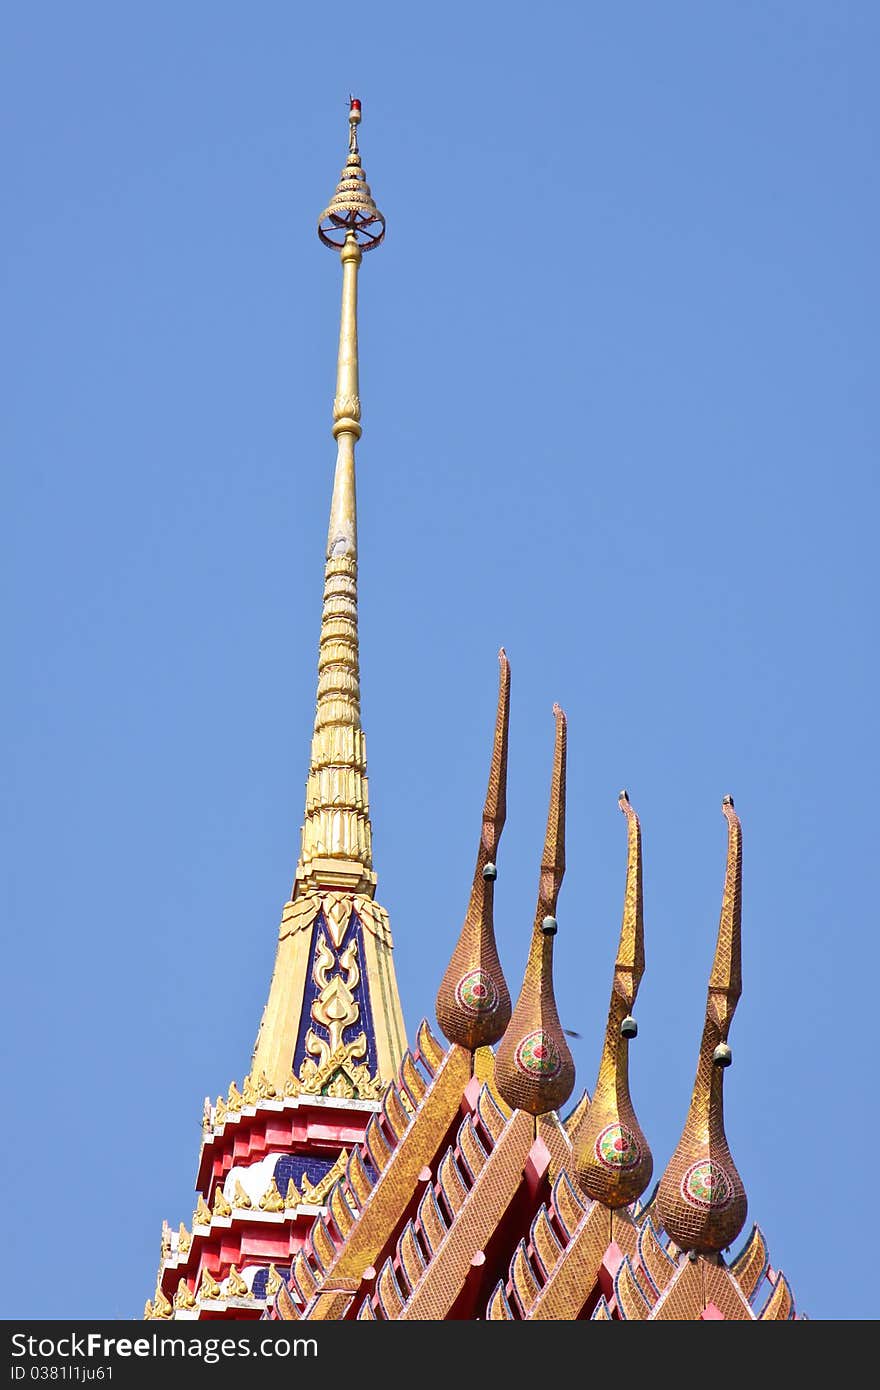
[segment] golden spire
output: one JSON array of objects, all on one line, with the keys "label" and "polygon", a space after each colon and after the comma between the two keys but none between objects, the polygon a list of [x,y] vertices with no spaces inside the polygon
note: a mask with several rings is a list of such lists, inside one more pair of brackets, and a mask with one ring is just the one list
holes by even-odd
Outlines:
[{"label": "golden spire", "polygon": [[522,988],[507,1029],[495,1057],[495,1081],[498,1092],[511,1107],[536,1115],[558,1108],[570,1096],[574,1082],[574,1064],[558,1018],[552,979],[553,940],[557,930],[556,905],[565,869],[565,818],[566,718],[559,705],[553,705],[556,727],[550,802],[534,924]]},{"label": "golden spire", "polygon": [[747,1211],[747,1197],[729,1150],[724,1128],[723,1107],[723,1072],[733,1059],[726,1040],[741,990],[741,920],[742,842],[741,827],[730,796],[726,796],[721,806],[728,823],[727,864],[717,944],[709,983],[706,1016],[692,1098],[683,1134],[658,1187],[657,1206],[665,1231],[680,1248],[704,1253],[721,1252],[735,1239],[744,1225]]},{"label": "golden spire", "polygon": [[[290,1095],[326,1067],[327,1095],[349,1084],[336,1074],[358,1048],[357,1059],[384,1084],[394,1079],[407,1044],[393,961],[393,948],[387,912],[375,899],[364,732],[361,728],[358,643],[355,445],[361,434],[359,389],[357,311],[358,272],[363,252],[380,244],[385,225],[367,186],[357,145],[360,103],[352,99],[349,117],[349,156],[335,195],[318,222],[320,241],[339,252],[342,268],[342,295],[333,426],[337,455],[327,543],[316,706],[300,853],[290,900],[283,908],[273,975],[250,1067],[259,1099],[270,1089]],[[346,1053],[339,1045],[347,1028]]]},{"label": "golden spire", "polygon": [[322,620],[319,647],[317,705],[308,778],[300,860],[296,872],[293,897],[329,888],[344,889],[372,897],[375,890],[369,813],[365,739],[361,725],[357,601],[357,545],[355,443],[361,437],[357,320],[358,271],[364,250],[373,249],[384,237],[384,219],[371,197],[357,145],[357,127],[361,119],[360,102],[352,99],[349,117],[349,158],[332,201],[319,220],[318,231],[322,242],[340,253],[343,276],[336,391],[333,407],[333,432],[338,447],[327,544]]},{"label": "golden spire", "polygon": [[629,1094],[628,1075],[628,1039],[635,1037],[638,1029],[631,1014],[644,970],[644,945],[641,832],[638,818],[625,790],[620,793],[619,804],[627,819],[628,852],[624,909],[605,1038],[594,1096],[575,1140],[575,1165],[578,1182],[589,1196],[612,1208],[627,1206],[646,1189],[653,1170],[652,1154],[636,1118]]},{"label": "golden spire", "polygon": [[493,906],[497,851],[506,816],[506,792],[510,680],[510,666],[503,648],[499,653],[500,683],[493,749],[476,866],[467,912],[460,936],[437,994],[436,1011],[439,1024],[448,1039],[470,1050],[496,1042],[503,1035],[511,1016],[511,1002],[498,955],[494,932]]}]

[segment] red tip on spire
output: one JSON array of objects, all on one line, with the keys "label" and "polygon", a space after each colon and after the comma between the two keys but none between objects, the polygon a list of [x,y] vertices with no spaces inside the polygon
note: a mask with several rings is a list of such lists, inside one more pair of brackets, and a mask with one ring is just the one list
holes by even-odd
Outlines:
[{"label": "red tip on spire", "polygon": [[350,98],[350,104],[351,110],[360,112],[361,108],[361,100],[354,98]]}]

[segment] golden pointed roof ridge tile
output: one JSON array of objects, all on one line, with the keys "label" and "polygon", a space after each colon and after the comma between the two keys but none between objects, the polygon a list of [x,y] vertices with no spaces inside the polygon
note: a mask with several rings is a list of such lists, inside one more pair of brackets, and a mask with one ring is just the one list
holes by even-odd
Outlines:
[{"label": "golden pointed roof ridge tile", "polygon": [[726,1039],[741,990],[741,927],[742,831],[731,797],[726,795],[721,806],[728,823],[728,847],[723,898],[715,953],[709,983],[705,1021],[692,1097],[682,1136],[667,1166],[658,1188],[657,1207],[665,1231],[680,1248],[706,1254],[725,1250],[742,1230],[747,1214],[746,1192],[732,1158],[724,1128],[723,1103],[723,1074],[733,1058]]},{"label": "golden pointed roof ridge tile", "polygon": [[508,1105],[535,1115],[558,1108],[570,1096],[574,1083],[574,1063],[559,1021],[553,986],[553,942],[557,930],[556,907],[565,868],[566,717],[560,706],[552,707],[556,723],[551,791],[536,911],[523,983],[508,1026],[496,1053],[495,1086]]},{"label": "golden pointed roof ridge tile", "polygon": [[615,1210],[627,1206],[645,1191],[653,1171],[653,1156],[636,1116],[629,1092],[628,1067],[629,1040],[637,1035],[637,1027],[631,1013],[644,970],[644,939],[641,830],[637,815],[625,790],[619,795],[619,805],[627,820],[627,865],[623,915],[603,1048],[593,1097],[574,1142],[574,1167],[579,1184],[588,1196]]},{"label": "golden pointed roof ridge tile", "polygon": [[499,653],[499,690],[493,747],[477,859],[469,901],[462,930],[437,994],[435,1007],[438,1023],[448,1040],[472,1051],[500,1040],[511,1017],[511,1002],[496,946],[493,910],[497,852],[506,816],[506,794],[510,683],[510,665],[503,647]]}]

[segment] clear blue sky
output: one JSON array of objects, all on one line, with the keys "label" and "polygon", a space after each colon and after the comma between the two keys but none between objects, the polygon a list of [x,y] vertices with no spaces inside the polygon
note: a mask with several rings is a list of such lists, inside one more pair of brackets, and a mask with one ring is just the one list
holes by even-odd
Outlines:
[{"label": "clear blue sky", "polygon": [[660,1173],[680,1134],[695,1069],[724,870],[723,793],[733,792],[745,831],[744,982],[726,1081],[727,1133],[757,1218],[804,1311],[816,1319],[877,1317],[877,1293],[849,1278],[876,1190],[876,616],[879,8],[869,3],[468,4],[372,6],[80,3],[6,6],[2,57],[5,674],[2,684],[8,1055],[3,1316],[138,1317],[155,1281],[162,1218],[190,1221],[202,1102],[247,1070],[297,855],[313,704],[324,542],[334,454],[330,430],[340,273],[313,230],[345,160],[348,91],[362,97],[364,163],[389,233],[361,274],[363,440],[359,450],[362,673],[380,900],[390,909],[407,1026],[428,1015],[464,910],[476,847],[502,642],[513,667],[509,817],[499,860],[497,935],[510,987],[519,987],[533,911],[557,699],[569,714],[569,867],[560,900],[556,984],[582,1087],[595,1083],[620,917],[626,844],[616,793],[627,786],[645,831],[646,960],[631,1092]]}]

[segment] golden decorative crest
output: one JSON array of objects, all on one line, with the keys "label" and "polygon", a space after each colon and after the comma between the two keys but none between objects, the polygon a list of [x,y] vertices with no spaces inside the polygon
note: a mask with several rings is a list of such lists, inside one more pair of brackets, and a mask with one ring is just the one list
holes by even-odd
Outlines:
[{"label": "golden decorative crest", "polygon": [[232,1264],[226,1282],[226,1288],[225,1292],[227,1297],[241,1297],[246,1298],[251,1296],[251,1292],[246,1283],[238,1271],[235,1264]]},{"label": "golden decorative crest", "polygon": [[269,1268],[269,1272],[266,1284],[265,1295],[267,1299],[274,1298],[282,1286],[283,1281],[274,1263],[270,1263]]},{"label": "golden decorative crest", "polygon": [[183,1222],[181,1222],[179,1228],[178,1234],[177,1249],[179,1255],[185,1255],[191,1248],[192,1239]]},{"label": "golden decorative crest", "polygon": [[292,1209],[298,1206],[302,1200],[294,1180],[291,1176],[288,1181],[284,1202],[285,1209]]},{"label": "golden decorative crest", "polygon": [[252,1202],[250,1197],[242,1185],[240,1180],[236,1179],[234,1187],[233,1201],[232,1206],[237,1209],[252,1209]]},{"label": "golden decorative crest", "polygon": [[243,1098],[234,1081],[229,1084],[227,1103],[229,1109],[236,1112],[241,1110]]},{"label": "golden decorative crest", "polygon": [[185,1278],[182,1277],[179,1282],[178,1287],[173,1300],[173,1305],[175,1309],[193,1309],[196,1305],[196,1300]]},{"label": "golden decorative crest", "polygon": [[259,1202],[259,1208],[265,1211],[276,1212],[283,1211],[285,1204],[284,1199],[277,1186],[276,1180],[273,1176],[268,1187]]},{"label": "golden decorative crest", "polygon": [[[301,1066],[302,1092],[306,1095],[332,1094],[341,1095],[341,1090],[331,1091],[330,1087],[341,1078],[353,1088],[343,1097],[364,1100],[378,1100],[381,1096],[383,1087],[378,1075],[372,1077],[367,1067],[359,1061],[367,1052],[367,1036],[361,1032],[351,1043],[343,1044],[332,1055],[328,1050],[324,1060],[317,1064],[312,1058],[306,1058]],[[320,1046],[321,1040],[315,1039],[316,1045]]]},{"label": "golden decorative crest", "polygon": [[163,1292],[160,1283],[157,1283],[153,1301],[152,1317],[158,1319],[170,1319],[173,1315],[173,1310],[172,1305]]},{"label": "golden decorative crest", "polygon": [[213,1215],[221,1217],[227,1217],[232,1215],[232,1207],[226,1198],[222,1185],[218,1184],[214,1196],[214,1202]]},{"label": "golden decorative crest", "polygon": [[227,1107],[222,1097],[218,1095],[214,1111],[213,1122],[215,1127],[225,1124],[227,1116]]},{"label": "golden decorative crest", "polygon": [[266,1076],[264,1071],[260,1071],[259,1075],[256,1082],[256,1088],[258,1096],[262,1099],[276,1099],[277,1093],[275,1088]]},{"label": "golden decorative crest", "polygon": [[211,1274],[206,1266],[202,1271],[198,1295],[200,1299],[211,1300],[218,1300],[222,1295],[220,1286]]},{"label": "golden decorative crest", "polygon": [[317,1184],[312,1185],[306,1173],[303,1174],[303,1183],[302,1200],[304,1204],[318,1206],[322,1204],[337,1180],[344,1176],[348,1160],[348,1151],[343,1149],[334,1164]]},{"label": "golden decorative crest", "polygon": [[199,1194],[196,1208],[193,1214],[193,1224],[198,1225],[209,1226],[212,1218],[212,1214],[202,1194]]}]

